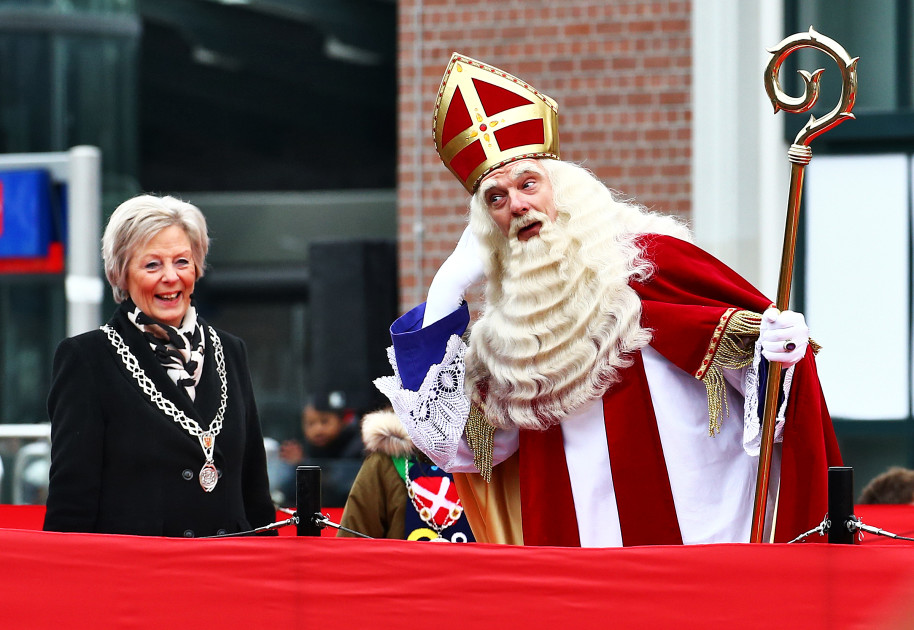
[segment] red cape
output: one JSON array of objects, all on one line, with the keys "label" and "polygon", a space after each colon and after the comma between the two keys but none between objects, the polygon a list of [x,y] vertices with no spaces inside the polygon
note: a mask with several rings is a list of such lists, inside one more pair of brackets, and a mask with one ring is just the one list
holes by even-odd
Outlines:
[{"label": "red cape", "polygon": [[[744,279],[715,258],[694,245],[670,237],[650,235],[641,239],[646,257],[654,263],[656,271],[645,284],[632,284],[642,298],[642,325],[656,330],[651,345],[675,364],[690,373],[697,374],[702,368],[702,361],[717,323],[729,307],[761,313],[773,303]],[[786,542],[820,524],[828,509],[828,467],[842,465],[838,443],[818,378],[814,354],[808,348],[805,358],[796,365],[786,413],[775,542]]]},{"label": "red cape", "polygon": [[[639,242],[655,270],[646,282],[631,284],[642,299],[642,326],[653,330],[652,347],[679,368],[701,379],[712,361],[729,318],[742,309],[762,314],[772,303],[742,277],[700,248],[675,238],[657,235],[644,235]],[[781,478],[775,541],[784,543],[818,525],[827,512],[827,475],[829,466],[842,465],[838,445],[817,376],[814,355],[810,349],[795,369],[788,406],[782,451]],[[678,532],[655,524],[676,522],[661,448],[645,378],[624,378],[604,399],[604,406],[621,404],[628,410],[642,406],[653,423],[641,421],[639,431],[632,431],[623,423],[607,423],[607,434],[625,544],[669,544],[677,541]],[[543,432],[521,431],[521,498],[525,544],[554,545],[579,545],[559,426]],[[626,371],[643,372],[640,361]],[[557,523],[557,515],[565,515],[567,522]],[[627,523],[626,513],[633,514],[634,522]],[[543,469],[559,472],[542,476]]]}]

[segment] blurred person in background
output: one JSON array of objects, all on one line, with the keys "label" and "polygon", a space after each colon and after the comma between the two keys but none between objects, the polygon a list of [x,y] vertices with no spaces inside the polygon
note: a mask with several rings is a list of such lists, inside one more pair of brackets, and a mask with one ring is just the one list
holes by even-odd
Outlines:
[{"label": "blurred person in background", "polygon": [[301,433],[298,438],[284,441],[280,448],[280,458],[287,466],[279,485],[287,505],[295,502],[295,468],[302,465],[315,465],[321,467],[322,502],[325,507],[342,507],[345,502],[354,478],[362,462],[363,450],[359,416],[355,411],[332,405],[328,396],[314,395],[301,411]]},{"label": "blurred person in background", "polygon": [[355,413],[347,410],[331,408],[310,402],[302,410],[301,423],[302,434],[299,439],[286,440],[282,444],[280,450],[281,459],[291,465],[301,465],[311,458],[361,458],[363,447],[358,419]]},{"label": "blurred person in background", "polygon": [[203,275],[209,242],[205,218],[197,207],[172,197],[141,195],[125,201],[111,215],[101,243],[105,272],[118,307],[106,326],[62,341],[55,355],[48,407],[52,428],[50,481],[44,530],[186,537],[209,536],[247,531],[272,523],[276,513],[270,496],[263,440],[243,341],[211,326],[198,315],[193,298],[195,282]]},{"label": "blurred person in background", "polygon": [[858,500],[857,504],[914,504],[914,470],[901,467],[894,466],[872,479],[862,491]]}]

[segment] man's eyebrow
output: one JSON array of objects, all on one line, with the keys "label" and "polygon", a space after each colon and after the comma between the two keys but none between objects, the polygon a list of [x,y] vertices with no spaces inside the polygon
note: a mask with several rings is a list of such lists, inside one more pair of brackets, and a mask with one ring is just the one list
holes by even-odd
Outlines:
[{"label": "man's eyebrow", "polygon": [[[545,177],[545,172],[535,166],[526,164],[522,164],[510,171],[509,176],[512,180],[527,174],[535,174],[541,177]],[[489,180],[480,184],[480,194],[484,196],[489,190],[498,186],[496,180]]]},{"label": "man's eyebrow", "polygon": [[497,182],[494,180],[490,180],[481,184],[480,185],[480,194],[484,196],[491,189],[497,186]]},{"label": "man's eyebrow", "polygon": [[530,174],[535,174],[541,176],[545,176],[545,174],[542,170],[532,165],[524,164],[518,166],[511,171],[512,178],[517,178],[523,175]]}]

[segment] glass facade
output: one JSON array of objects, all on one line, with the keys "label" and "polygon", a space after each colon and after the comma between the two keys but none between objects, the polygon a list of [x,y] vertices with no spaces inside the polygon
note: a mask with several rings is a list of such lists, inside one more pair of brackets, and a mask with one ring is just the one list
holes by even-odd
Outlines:
[{"label": "glass facade", "polygon": [[[99,146],[103,156],[103,200],[106,205],[135,191],[138,160],[136,111],[138,45],[141,29],[132,1],[115,0],[35,1],[0,1],[0,153],[62,153],[77,145]],[[54,347],[65,334],[64,282],[61,274],[0,274],[0,424],[31,424],[47,421],[46,402]],[[41,500],[41,492],[26,492],[12,483],[26,467],[33,472],[40,464],[24,462],[26,439],[0,439],[0,468],[6,471],[0,489],[0,501]]]},{"label": "glass facade", "polygon": [[112,0],[84,0],[80,2],[0,2],[0,153],[53,152],[84,144],[100,147],[103,157],[103,188],[106,203],[137,190],[138,151],[137,136],[137,59],[141,27],[132,2]]}]

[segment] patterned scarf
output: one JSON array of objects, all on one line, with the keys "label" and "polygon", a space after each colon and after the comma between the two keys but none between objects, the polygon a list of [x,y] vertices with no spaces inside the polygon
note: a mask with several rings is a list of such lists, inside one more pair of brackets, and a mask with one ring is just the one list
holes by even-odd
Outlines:
[{"label": "patterned scarf", "polygon": [[141,331],[171,379],[180,387],[184,387],[191,400],[195,400],[196,388],[201,376],[204,359],[205,339],[202,328],[198,323],[195,307],[192,303],[185,315],[180,327],[176,328],[155,320],[141,311],[129,298],[122,304],[131,322]]}]

